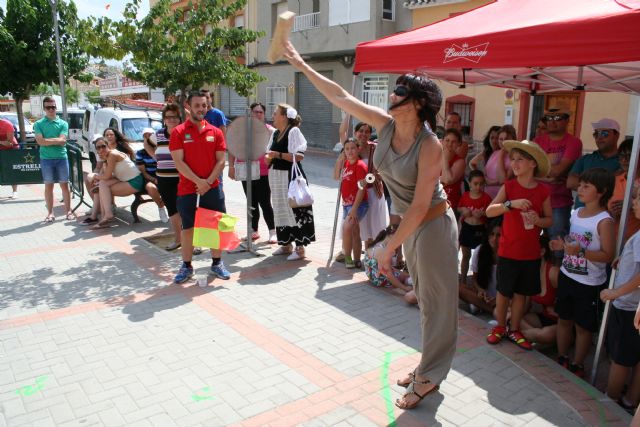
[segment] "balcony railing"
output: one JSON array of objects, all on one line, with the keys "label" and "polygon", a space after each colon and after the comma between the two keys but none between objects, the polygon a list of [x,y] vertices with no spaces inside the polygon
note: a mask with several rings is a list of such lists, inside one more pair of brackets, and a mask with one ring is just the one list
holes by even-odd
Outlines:
[{"label": "balcony railing", "polygon": [[293,30],[294,32],[299,31],[309,30],[310,29],[319,27],[320,14],[321,13],[318,12],[297,16],[295,18]]}]

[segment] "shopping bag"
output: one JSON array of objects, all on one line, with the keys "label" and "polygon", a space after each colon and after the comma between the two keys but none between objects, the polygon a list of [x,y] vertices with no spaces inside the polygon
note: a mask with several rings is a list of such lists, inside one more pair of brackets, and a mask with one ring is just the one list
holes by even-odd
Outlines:
[{"label": "shopping bag", "polygon": [[288,200],[290,207],[295,208],[312,206],[314,199],[306,180],[302,174],[295,159],[295,153],[291,173],[292,179],[289,184],[288,193]]},{"label": "shopping bag", "polygon": [[[237,159],[234,163],[235,173],[235,179],[239,181],[247,181],[247,162],[237,161]],[[251,161],[251,180],[260,180],[260,166],[259,161]]]}]

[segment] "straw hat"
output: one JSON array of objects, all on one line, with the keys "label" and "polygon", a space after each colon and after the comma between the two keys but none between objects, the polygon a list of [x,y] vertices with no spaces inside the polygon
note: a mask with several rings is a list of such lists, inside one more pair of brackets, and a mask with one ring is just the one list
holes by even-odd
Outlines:
[{"label": "straw hat", "polygon": [[505,149],[509,152],[514,148],[521,150],[533,157],[537,164],[537,168],[536,177],[542,178],[548,175],[550,168],[550,163],[546,154],[538,144],[527,140],[517,141],[513,140],[503,141],[504,150]]}]

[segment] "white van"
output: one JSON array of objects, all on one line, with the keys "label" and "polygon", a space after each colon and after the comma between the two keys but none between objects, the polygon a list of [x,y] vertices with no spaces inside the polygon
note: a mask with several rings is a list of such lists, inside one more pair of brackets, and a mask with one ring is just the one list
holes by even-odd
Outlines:
[{"label": "white van", "polygon": [[[76,108],[68,108],[67,111],[69,131],[68,139],[73,141],[77,143],[80,143],[85,112],[85,110]],[[59,118],[64,118],[61,110],[56,113]]]},{"label": "white van", "polygon": [[84,117],[82,127],[82,136],[79,142],[82,147],[84,152],[88,155],[93,168],[95,167],[96,157],[95,149],[92,143],[94,134],[103,134],[104,130],[109,127],[119,130],[131,143],[134,152],[143,148],[143,137],[142,132],[144,128],[150,127],[156,130],[162,128],[161,113],[157,111],[151,111],[130,109],[110,108],[87,108],[84,113]]}]

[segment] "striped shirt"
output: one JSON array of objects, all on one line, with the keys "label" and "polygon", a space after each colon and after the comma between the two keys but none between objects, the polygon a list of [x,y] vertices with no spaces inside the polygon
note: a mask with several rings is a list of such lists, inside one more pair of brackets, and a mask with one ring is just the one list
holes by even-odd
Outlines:
[{"label": "striped shirt", "polygon": [[167,130],[165,127],[156,131],[157,143],[157,147],[155,152],[157,163],[156,175],[162,177],[174,177],[178,179],[179,175],[169,149],[169,142]]},{"label": "striped shirt", "polygon": [[144,166],[146,172],[153,177],[157,176],[156,175],[156,168],[157,170],[156,160],[148,154],[145,148],[137,151],[135,158],[135,164],[138,166]]}]

